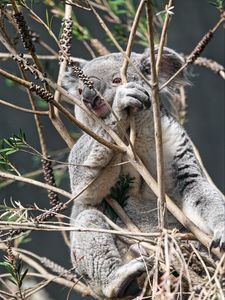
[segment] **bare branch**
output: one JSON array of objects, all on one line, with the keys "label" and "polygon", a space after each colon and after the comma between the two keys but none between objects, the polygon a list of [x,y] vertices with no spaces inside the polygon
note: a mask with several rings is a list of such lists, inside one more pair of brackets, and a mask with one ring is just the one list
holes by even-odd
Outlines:
[{"label": "bare branch", "polygon": [[[160,103],[158,83],[158,78],[155,59],[154,34],[153,27],[152,4],[151,0],[147,1],[147,16],[149,35],[150,58],[151,74],[152,97],[151,101],[152,101],[153,116],[154,124],[154,128],[156,151],[156,164],[157,170],[158,194],[158,211],[159,215],[158,216],[159,226],[162,230],[165,226],[164,222],[165,206],[165,192],[164,173],[163,150],[162,133],[160,111]],[[160,62],[160,55],[163,55],[161,50],[161,54],[158,54],[158,62]],[[163,44],[160,45],[163,47]]]},{"label": "bare branch", "polygon": [[6,178],[9,179],[16,181],[22,182],[34,185],[45,189],[50,190],[52,191],[60,194],[67,198],[72,198],[73,196],[73,195],[61,189],[44,183],[28,178],[23,177],[0,171],[0,177]]}]

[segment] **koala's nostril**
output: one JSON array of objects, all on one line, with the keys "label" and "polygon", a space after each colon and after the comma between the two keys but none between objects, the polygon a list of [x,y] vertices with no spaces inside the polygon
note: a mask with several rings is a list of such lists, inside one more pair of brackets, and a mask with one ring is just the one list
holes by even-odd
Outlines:
[{"label": "koala's nostril", "polygon": [[83,98],[82,101],[83,99],[84,104],[92,108],[93,109],[98,108],[96,107],[100,106],[103,102],[104,101],[101,97],[97,96],[91,100]]},{"label": "koala's nostril", "polygon": [[82,93],[82,89],[80,88],[79,87],[78,91],[81,96]]},{"label": "koala's nostril", "polygon": [[94,108],[101,104],[103,100],[102,99],[101,97],[97,96],[97,98],[96,96],[94,100],[93,100],[91,104],[92,106],[92,108]]}]

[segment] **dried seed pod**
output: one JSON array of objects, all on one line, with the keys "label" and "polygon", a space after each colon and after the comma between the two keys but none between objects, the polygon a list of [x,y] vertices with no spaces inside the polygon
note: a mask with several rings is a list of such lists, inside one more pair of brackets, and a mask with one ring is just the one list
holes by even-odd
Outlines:
[{"label": "dried seed pod", "polygon": [[89,78],[88,76],[83,73],[82,69],[74,64],[72,64],[72,72],[73,76],[77,77],[86,85],[91,89],[95,88],[93,87],[93,83]]},{"label": "dried seed pod", "polygon": [[23,42],[24,48],[29,51],[34,52],[35,52],[35,48],[32,42],[32,39],[30,34],[30,30],[27,25],[25,20],[21,12],[17,12],[19,13],[15,13],[13,17],[18,27],[19,32],[21,36],[21,38]]},{"label": "dried seed pod", "polygon": [[213,36],[213,32],[211,30],[207,33],[206,33],[202,39],[195,48],[192,52],[187,59],[187,62],[190,64],[192,64],[200,55],[205,48],[206,46],[210,41]]},{"label": "dried seed pod", "polygon": [[[49,159],[51,157],[48,157],[48,159],[44,159],[43,157],[42,162],[43,169],[44,175],[44,176],[46,183],[47,183],[52,186],[56,186],[54,175],[53,172],[52,163]],[[57,206],[55,205],[59,204],[58,198],[58,194],[53,191],[49,190],[48,191],[48,196],[50,203],[53,206]]]},{"label": "dried seed pod", "polygon": [[67,18],[69,19],[64,19],[62,25],[63,23],[63,29],[61,37],[59,42],[61,46],[62,50],[59,51],[59,57],[60,61],[64,61],[67,58],[71,56],[71,49],[72,33],[73,23],[72,18]]},{"label": "dried seed pod", "polygon": [[49,103],[50,102],[53,100],[54,100],[54,98],[53,94],[49,92],[45,89],[37,85],[32,82],[30,85],[30,90],[33,91],[44,100]]},{"label": "dried seed pod", "polygon": [[60,212],[61,212],[67,208],[67,205],[61,202],[60,201],[57,205],[40,215],[34,218],[34,221],[38,223],[41,222],[48,220],[51,218],[55,217],[56,214]]}]

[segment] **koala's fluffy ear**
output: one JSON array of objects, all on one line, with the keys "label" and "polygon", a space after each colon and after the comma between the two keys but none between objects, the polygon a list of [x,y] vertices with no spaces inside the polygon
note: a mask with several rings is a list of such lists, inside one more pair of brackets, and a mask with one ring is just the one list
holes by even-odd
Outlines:
[{"label": "koala's fluffy ear", "polygon": [[[77,97],[79,93],[78,90],[79,82],[79,78],[75,77],[73,74],[73,72],[72,67],[68,67],[67,71],[65,73],[63,80],[63,87],[71,94],[76,97]],[[75,65],[80,67],[82,69],[88,61],[82,59],[82,61],[80,62],[75,63]]]},{"label": "koala's fluffy ear", "polygon": [[[159,73],[159,85],[161,85],[165,83],[173,74],[177,72],[184,63],[184,61],[183,57],[173,50],[169,48],[165,47],[164,47]],[[165,88],[164,92],[171,92],[175,90],[182,85],[184,85],[188,84],[188,79],[187,81],[186,75],[184,71],[183,71]],[[149,49],[146,49],[141,60],[141,70],[145,76],[150,78],[151,74],[150,61],[149,57],[150,53]],[[155,56],[157,59],[158,47],[156,45],[155,50]]]}]

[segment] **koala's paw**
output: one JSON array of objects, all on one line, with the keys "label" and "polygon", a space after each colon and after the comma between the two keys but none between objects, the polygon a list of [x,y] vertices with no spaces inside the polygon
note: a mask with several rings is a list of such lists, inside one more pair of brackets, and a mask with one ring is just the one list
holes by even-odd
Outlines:
[{"label": "koala's paw", "polygon": [[110,281],[103,291],[104,295],[110,298],[112,297],[121,298],[128,296],[136,296],[141,290],[138,284],[137,279],[139,277],[145,272],[146,272],[146,263],[141,259],[135,259],[123,265],[116,270],[112,277],[112,280],[110,277]]},{"label": "koala's paw", "polygon": [[225,224],[224,224],[220,226],[222,227],[220,228],[215,230],[214,232],[213,239],[210,246],[210,249],[219,247],[221,251],[224,251],[225,253]]},{"label": "koala's paw", "polygon": [[131,82],[126,84],[125,84],[118,87],[114,104],[114,108],[121,111],[129,107],[133,108],[136,110],[146,109],[150,107],[151,106],[150,97],[148,93],[144,87],[137,83]]}]

